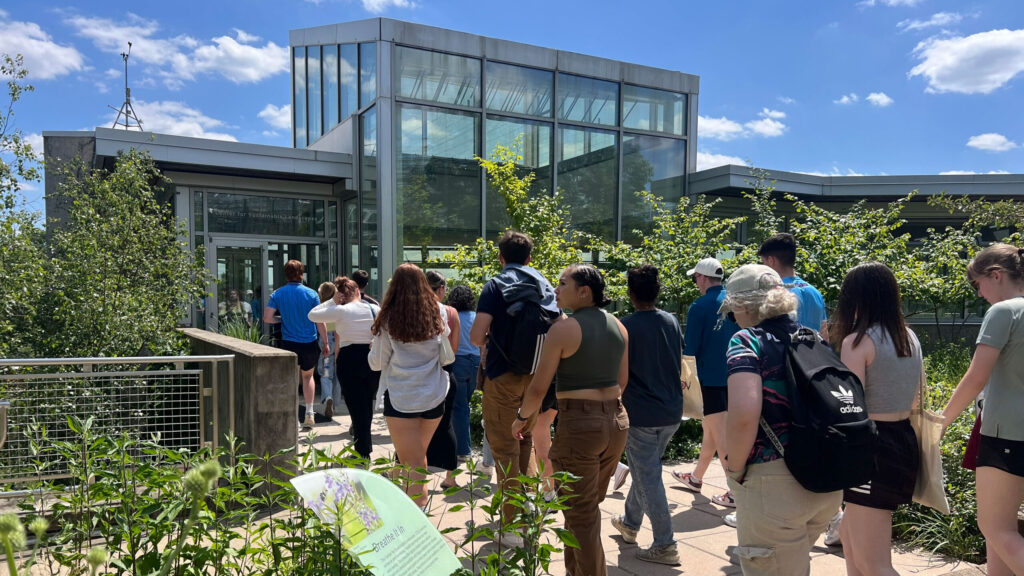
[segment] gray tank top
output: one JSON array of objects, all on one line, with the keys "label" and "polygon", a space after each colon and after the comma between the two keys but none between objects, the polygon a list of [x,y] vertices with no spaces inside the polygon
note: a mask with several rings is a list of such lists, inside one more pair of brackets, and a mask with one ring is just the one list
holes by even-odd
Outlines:
[{"label": "gray tank top", "polygon": [[864,387],[867,408],[869,413],[888,413],[905,411],[911,408],[918,388],[922,369],[922,358],[920,344],[914,332],[907,327],[912,351],[910,357],[898,357],[894,345],[887,331],[879,325],[873,325],[866,332],[875,345],[875,358],[866,368]]}]

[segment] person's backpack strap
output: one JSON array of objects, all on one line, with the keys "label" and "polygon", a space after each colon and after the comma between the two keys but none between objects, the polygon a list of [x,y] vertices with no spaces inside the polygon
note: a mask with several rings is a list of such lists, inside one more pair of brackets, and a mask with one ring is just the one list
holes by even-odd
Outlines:
[{"label": "person's backpack strap", "polygon": [[760,419],[760,425],[765,434],[778,452],[781,457],[785,458],[785,450],[777,436],[762,416]]}]

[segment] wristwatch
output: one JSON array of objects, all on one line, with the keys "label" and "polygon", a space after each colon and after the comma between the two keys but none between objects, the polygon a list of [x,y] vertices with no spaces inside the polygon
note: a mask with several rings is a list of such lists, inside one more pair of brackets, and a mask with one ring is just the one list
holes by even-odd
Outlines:
[{"label": "wristwatch", "polygon": [[516,419],[520,421],[527,421],[529,417],[523,417],[521,414],[521,408],[518,408],[516,414]]}]

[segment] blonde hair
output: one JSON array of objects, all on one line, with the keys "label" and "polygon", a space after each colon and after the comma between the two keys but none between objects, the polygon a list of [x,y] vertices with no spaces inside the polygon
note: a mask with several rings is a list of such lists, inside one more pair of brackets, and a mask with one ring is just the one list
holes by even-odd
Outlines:
[{"label": "blonde hair", "polygon": [[727,293],[723,304],[728,311],[739,307],[753,313],[755,326],[765,320],[779,316],[796,313],[798,302],[796,296],[783,286],[774,286],[767,289],[750,290],[733,294]]},{"label": "blonde hair", "polygon": [[325,302],[329,299],[333,298],[337,290],[336,286],[330,282],[323,282],[318,288],[318,295],[321,303]]}]

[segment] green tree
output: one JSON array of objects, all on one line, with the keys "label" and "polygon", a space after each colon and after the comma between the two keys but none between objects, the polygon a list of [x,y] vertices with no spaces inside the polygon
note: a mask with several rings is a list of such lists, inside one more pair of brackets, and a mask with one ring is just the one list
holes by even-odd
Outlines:
[{"label": "green tree", "polygon": [[[521,136],[512,147],[497,145],[488,159],[476,158],[487,174],[489,187],[497,192],[504,201],[510,222],[509,228],[528,234],[535,244],[530,264],[550,280],[556,279],[564,268],[570,264],[582,262],[584,251],[594,243],[592,237],[570,226],[570,209],[565,204],[560,190],[551,196],[534,196],[531,192],[535,178],[534,172],[522,173]],[[489,278],[500,272],[496,241],[480,238],[472,245],[456,245],[452,252],[434,261],[449,265],[458,272],[461,281],[478,291]]]},{"label": "green tree", "polygon": [[6,110],[0,111],[0,357],[28,356],[30,335],[34,328],[32,320],[37,300],[37,292],[45,277],[43,270],[44,259],[42,247],[43,235],[39,227],[39,214],[26,208],[21,191],[25,183],[40,180],[35,153],[20,130],[13,123],[15,106],[23,94],[33,91],[33,87],[25,82],[28,72],[24,67],[22,57],[4,54],[0,66],[0,76],[7,81],[8,103]]},{"label": "green tree", "polygon": [[43,331],[37,344],[40,353],[51,356],[121,356],[172,351],[177,341],[175,329],[191,304],[203,296],[207,276],[203,263],[190,252],[184,224],[175,220],[170,206],[158,202],[158,194],[168,183],[147,154],[133,150],[119,156],[112,172],[86,169],[80,161],[67,167],[60,191],[70,205],[68,220],[56,224],[51,231],[48,281],[41,291],[41,305],[36,318]]}]

